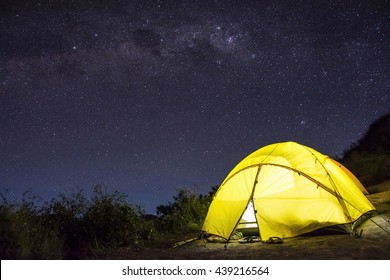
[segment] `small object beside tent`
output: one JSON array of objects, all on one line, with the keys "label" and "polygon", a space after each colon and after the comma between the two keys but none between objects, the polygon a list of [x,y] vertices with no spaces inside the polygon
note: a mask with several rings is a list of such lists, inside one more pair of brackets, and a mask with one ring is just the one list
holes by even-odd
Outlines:
[{"label": "small object beside tent", "polygon": [[[228,242],[237,228],[253,227],[254,222],[261,240],[266,241],[274,237],[283,238],[296,236],[313,231],[320,228],[336,225],[346,225],[347,230],[352,232],[354,223],[366,213],[374,211],[374,207],[366,197],[367,191],[353,174],[338,162],[309,147],[293,142],[286,142],[268,145],[254,152],[241,161],[228,175],[219,188],[211,204],[202,229],[205,233],[222,237]],[[246,221],[244,217],[252,217],[250,221]]]}]

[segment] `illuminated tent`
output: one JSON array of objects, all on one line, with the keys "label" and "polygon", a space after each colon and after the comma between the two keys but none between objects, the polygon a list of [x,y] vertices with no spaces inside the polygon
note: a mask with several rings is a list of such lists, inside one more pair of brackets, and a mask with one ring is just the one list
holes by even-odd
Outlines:
[{"label": "illuminated tent", "polygon": [[365,196],[366,190],[355,176],[342,165],[329,157],[320,153],[313,149],[294,142],[286,142],[268,145],[254,152],[241,161],[228,175],[219,188],[211,204],[202,229],[205,233],[219,236],[229,240],[237,228],[247,209],[251,211],[261,239],[265,241],[272,237],[286,238],[296,236],[313,231],[317,229],[334,225],[348,225],[349,230],[353,230],[353,225],[362,215],[375,209]]}]

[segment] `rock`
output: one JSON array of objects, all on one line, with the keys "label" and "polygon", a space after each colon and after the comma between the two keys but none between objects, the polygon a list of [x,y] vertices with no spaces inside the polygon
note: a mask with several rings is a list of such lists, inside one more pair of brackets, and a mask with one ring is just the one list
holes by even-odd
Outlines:
[{"label": "rock", "polygon": [[383,214],[379,214],[367,220],[360,225],[356,229],[357,234],[361,236],[362,238],[379,239],[390,239],[390,217],[387,215]]}]

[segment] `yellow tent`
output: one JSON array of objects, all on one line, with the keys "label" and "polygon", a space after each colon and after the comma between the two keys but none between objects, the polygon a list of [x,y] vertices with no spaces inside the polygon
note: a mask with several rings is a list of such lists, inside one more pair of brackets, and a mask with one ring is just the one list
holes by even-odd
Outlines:
[{"label": "yellow tent", "polygon": [[293,142],[285,142],[266,146],[254,152],[241,161],[228,175],[219,188],[211,204],[202,229],[206,233],[220,236],[229,240],[243,216],[248,206],[253,210],[261,239],[265,241],[272,237],[292,237],[324,227],[342,224],[351,224],[365,213],[376,209],[365,196],[367,192],[357,178],[341,164],[309,147]]}]

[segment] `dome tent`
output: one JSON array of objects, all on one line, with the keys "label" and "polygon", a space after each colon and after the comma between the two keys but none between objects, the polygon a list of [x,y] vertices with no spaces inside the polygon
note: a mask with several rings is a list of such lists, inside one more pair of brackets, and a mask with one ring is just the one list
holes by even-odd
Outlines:
[{"label": "dome tent", "polygon": [[234,233],[246,210],[251,203],[261,240],[265,241],[272,237],[278,237],[283,238],[297,236],[321,228],[334,225],[346,224],[351,225],[350,230],[353,230],[353,225],[362,215],[375,209],[365,196],[367,192],[357,178],[341,164],[327,156],[320,153],[313,149],[294,142],[286,142],[268,145],[254,152],[241,161],[228,175],[217,191],[211,204],[202,229],[204,233],[220,236],[228,241]]}]

